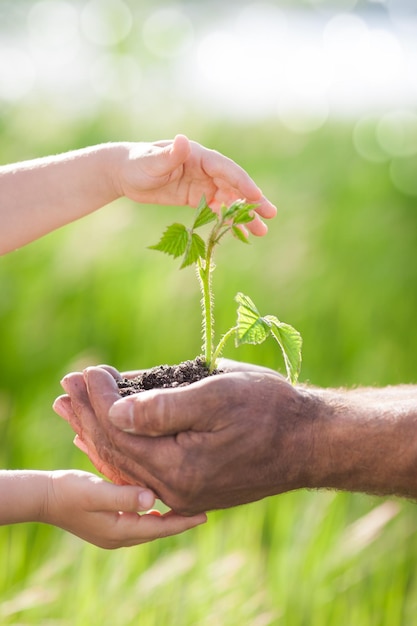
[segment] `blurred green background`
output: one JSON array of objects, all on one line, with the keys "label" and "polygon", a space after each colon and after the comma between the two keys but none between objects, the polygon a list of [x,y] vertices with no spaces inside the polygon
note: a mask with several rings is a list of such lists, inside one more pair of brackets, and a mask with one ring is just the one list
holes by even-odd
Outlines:
[{"label": "blurred green background", "polygon": [[[219,249],[214,283],[218,334],[234,323],[234,295],[240,289],[251,296],[263,312],[274,314],[301,330],[304,341],[301,381],[324,386],[382,385],[415,382],[417,275],[415,253],[417,242],[417,131],[415,103],[390,84],[391,61],[411,61],[396,55],[414,22],[412,3],[399,2],[400,13],[393,12],[393,2],[277,2],[255,5],[196,2],[183,3],[106,0],[101,2],[11,2],[0,2],[0,160],[6,163],[113,140],[154,140],[182,133],[231,157],[245,167],[280,210],[266,238],[246,247],[233,240]],[[417,514],[415,504],[351,494],[296,492],[224,512],[210,513],[208,525],[180,536],[113,553],[102,551],[52,527],[30,525],[0,528],[0,624],[65,626],[112,625],[222,626],[407,625],[414,623],[417,606]],[[180,272],[170,260],[147,249],[173,219],[188,219],[188,208],[140,207],[123,200],[0,259],[0,391],[1,467],[45,469],[73,468],[92,469],[86,458],[72,445],[72,432],[50,409],[64,373],[90,364],[109,363],[122,370],[178,362],[200,353],[199,289],[192,268]],[[267,342],[259,347],[227,348],[226,356],[283,370],[278,349]],[[378,33],[388,55],[348,66],[355,48],[349,35],[366,31],[367,35]],[[269,16],[273,14],[292,53],[285,58],[271,57],[273,46],[255,56],[254,39],[277,42]],[[316,32],[344,49],[337,68],[328,48],[313,48]],[[312,52],[297,60],[292,41],[301,33]],[[238,55],[218,58],[214,43],[236,45]],[[241,39],[246,17],[257,17]],[[360,68],[370,72],[356,83]]]}]

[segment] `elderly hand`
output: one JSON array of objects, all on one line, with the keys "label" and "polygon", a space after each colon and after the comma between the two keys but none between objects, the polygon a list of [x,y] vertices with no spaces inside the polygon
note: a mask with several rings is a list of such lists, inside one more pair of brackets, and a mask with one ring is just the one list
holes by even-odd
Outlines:
[{"label": "elderly hand", "polygon": [[148,391],[121,399],[114,376],[103,368],[89,368],[83,373],[71,374],[63,379],[63,386],[69,395],[57,399],[54,409],[67,419],[82,442],[81,446],[100,471],[119,481],[147,486],[177,513],[188,515],[203,511],[234,506],[293,489],[309,486],[309,459],[313,446],[312,428],[314,421],[306,407],[308,395],[304,390],[295,388],[280,376],[270,370],[254,367],[233,366],[235,370],[180,388]]}]

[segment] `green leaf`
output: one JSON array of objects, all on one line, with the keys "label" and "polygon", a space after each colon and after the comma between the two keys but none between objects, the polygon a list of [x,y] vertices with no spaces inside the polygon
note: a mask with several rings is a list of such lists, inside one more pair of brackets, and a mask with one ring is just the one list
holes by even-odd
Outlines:
[{"label": "green leaf", "polygon": [[247,203],[243,200],[237,200],[228,207],[223,205],[222,210],[222,218],[225,220],[231,220],[235,223],[247,223],[253,220],[253,216],[249,213],[256,208],[257,204],[251,204]]},{"label": "green leaf", "polygon": [[300,333],[291,326],[285,323],[280,322],[275,316],[266,316],[265,319],[270,325],[272,334],[279,344],[283,354],[288,379],[294,384],[297,382],[301,367],[301,361],[302,339]]},{"label": "green leaf", "polygon": [[200,257],[203,258],[205,257],[205,242],[197,233],[193,233],[189,239],[187,248],[180,269],[184,268],[195,263]]},{"label": "green leaf", "polygon": [[237,211],[233,218],[233,223],[236,224],[243,224],[251,222],[254,218],[253,214],[252,213],[253,210],[255,205],[246,205],[246,206],[242,208]]},{"label": "green leaf", "polygon": [[151,249],[157,250],[169,254],[175,258],[184,254],[187,248],[190,236],[189,232],[184,225],[175,222],[166,229],[158,243],[148,247]]},{"label": "green leaf", "polygon": [[250,243],[248,238],[246,234],[239,227],[235,226],[232,227],[232,232],[235,237],[244,243],[248,244]]},{"label": "green leaf", "polygon": [[237,317],[236,345],[238,346],[246,343],[251,344],[260,344],[267,338],[270,333],[270,328],[268,323],[261,317],[259,312],[251,299],[242,293],[238,293],[234,299],[238,302]]},{"label": "green leaf", "polygon": [[218,217],[208,205],[206,204],[204,196],[197,209],[195,220],[192,228],[193,230],[209,223],[218,219]]}]

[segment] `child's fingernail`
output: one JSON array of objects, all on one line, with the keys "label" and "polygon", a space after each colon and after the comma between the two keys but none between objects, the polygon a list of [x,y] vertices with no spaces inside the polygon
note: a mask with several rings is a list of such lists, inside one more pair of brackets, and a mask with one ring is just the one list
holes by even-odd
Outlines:
[{"label": "child's fingernail", "polygon": [[139,503],[140,509],[146,511],[150,509],[154,506],[155,498],[152,492],[148,490],[145,490],[139,493]]},{"label": "child's fingernail", "polygon": [[117,401],[112,405],[109,411],[109,417],[112,423],[118,428],[127,432],[134,432],[134,401],[132,398],[128,397]]}]

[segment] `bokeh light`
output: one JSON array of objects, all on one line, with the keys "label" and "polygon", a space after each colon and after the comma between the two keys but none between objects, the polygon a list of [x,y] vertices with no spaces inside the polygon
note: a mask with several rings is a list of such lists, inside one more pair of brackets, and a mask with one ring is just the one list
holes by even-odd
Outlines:
[{"label": "bokeh light", "polygon": [[399,191],[409,196],[417,197],[417,156],[415,155],[409,158],[393,159],[390,166],[390,175],[392,181]]},{"label": "bokeh light", "polygon": [[386,153],[381,146],[377,136],[377,130],[379,122],[379,117],[375,116],[362,116],[354,126],[353,135],[353,142],[356,150],[361,157],[371,162],[379,163],[386,161],[388,158]]},{"label": "bokeh light", "polygon": [[122,101],[138,93],[141,87],[141,69],[137,61],[133,56],[125,54],[116,55],[110,54],[104,54],[95,60],[91,68],[91,72],[90,76],[91,82],[98,95],[110,100],[117,101]]},{"label": "bokeh light", "polygon": [[8,102],[12,102],[20,99],[27,95],[31,90],[35,82],[36,74],[35,68],[31,58],[27,53],[17,48],[8,47],[6,48],[0,48],[0,99]]},{"label": "bokeh light", "polygon": [[75,7],[68,3],[60,0],[45,0],[35,4],[28,12],[27,23],[29,36],[35,51],[45,51],[45,57],[42,62],[53,62],[57,54],[66,56],[70,55],[79,44],[79,32],[78,13]]},{"label": "bokeh light", "polygon": [[160,9],[152,13],[146,20],[143,26],[143,38],[146,46],[155,56],[163,58],[170,58],[180,56],[186,53],[189,49],[193,40],[193,26],[191,20],[178,8],[172,8]]},{"label": "bokeh light", "polygon": [[81,23],[85,36],[94,43],[103,46],[110,46],[118,44],[126,38],[132,27],[132,14],[130,8],[121,0],[89,0],[81,12]]},{"label": "bokeh light", "polygon": [[[389,0],[367,2],[319,0],[293,6],[268,2],[251,2],[237,6],[216,4],[216,11],[206,4],[160,4],[145,2],[139,6],[131,0],[89,0],[85,3],[65,0],[41,0],[34,3],[26,2],[20,12],[12,2],[4,8],[3,25],[25,19],[26,37],[8,27],[0,46],[0,98],[4,101],[14,101],[24,98],[46,99],[67,110],[93,109],[108,101],[116,101],[133,120],[139,104],[130,96],[142,92],[141,111],[153,114],[155,102],[171,101],[173,112],[195,110],[207,116],[254,120],[269,117],[280,120],[291,131],[299,133],[314,132],[333,118],[359,119],[364,115],[368,121],[356,129],[355,144],[361,154],[378,160],[379,141],[387,141],[388,118],[383,121],[372,150],[363,133],[371,115],[379,117],[401,110],[413,111],[417,104],[417,13],[412,3],[401,0],[399,5]],[[74,91],[80,94],[79,99],[71,97]]]},{"label": "bokeh light", "polygon": [[399,110],[385,114],[378,123],[377,132],[378,141],[387,154],[393,157],[405,157],[417,154],[417,114],[411,111]]}]

